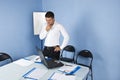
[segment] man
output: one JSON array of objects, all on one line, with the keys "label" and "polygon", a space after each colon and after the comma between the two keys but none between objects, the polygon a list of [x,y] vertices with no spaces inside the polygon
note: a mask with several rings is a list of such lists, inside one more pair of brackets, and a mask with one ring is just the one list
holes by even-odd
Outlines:
[{"label": "man", "polygon": [[[69,35],[68,34],[62,25],[58,24],[55,20],[54,15],[54,13],[50,11],[49,11],[45,14],[45,18],[47,23],[45,26],[44,25],[39,36],[41,40],[42,39],[45,39],[44,47],[45,45],[43,52],[44,56],[51,57],[49,58],[57,59],[58,61],[60,54],[60,50],[64,48],[67,44],[69,40]],[[64,39],[61,46],[60,46],[59,42],[60,36],[61,33],[62,35],[64,38]]]}]

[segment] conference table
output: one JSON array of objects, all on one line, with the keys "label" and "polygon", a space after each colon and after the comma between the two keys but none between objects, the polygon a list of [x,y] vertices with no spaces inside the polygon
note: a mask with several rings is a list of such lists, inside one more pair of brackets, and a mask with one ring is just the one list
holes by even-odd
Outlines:
[{"label": "conference table", "polygon": [[[48,80],[53,73],[56,72],[60,72],[57,70],[61,67],[51,69],[45,68],[47,67],[43,65],[45,64],[33,62],[31,65],[27,66],[21,66],[17,64],[14,63],[15,61],[13,62],[0,67],[0,80],[30,80],[32,79],[27,79],[23,77],[24,74],[33,68],[37,68],[42,70],[43,69],[47,70],[47,73],[46,73],[41,77],[37,80]],[[87,75],[88,75],[89,71],[89,68],[83,66],[77,65],[80,66],[80,69],[74,74],[75,78],[75,80],[85,80]],[[31,60],[37,56],[39,55],[32,55],[30,56],[22,59]],[[71,63],[70,63],[62,61],[62,63],[67,64],[75,65],[77,64]],[[15,60],[17,61],[19,60]]]}]

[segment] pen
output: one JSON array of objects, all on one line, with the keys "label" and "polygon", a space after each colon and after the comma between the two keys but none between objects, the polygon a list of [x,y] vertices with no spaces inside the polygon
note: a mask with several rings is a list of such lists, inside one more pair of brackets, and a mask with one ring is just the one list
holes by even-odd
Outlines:
[{"label": "pen", "polygon": [[36,58],[37,61],[39,58]]},{"label": "pen", "polygon": [[38,80],[33,78],[27,77],[23,77],[26,79],[36,80]]},{"label": "pen", "polygon": [[70,75],[71,77],[71,75],[74,76],[76,75],[74,74],[64,74],[68,76]]},{"label": "pen", "polygon": [[65,64],[65,66],[69,66],[72,67],[72,65]]}]

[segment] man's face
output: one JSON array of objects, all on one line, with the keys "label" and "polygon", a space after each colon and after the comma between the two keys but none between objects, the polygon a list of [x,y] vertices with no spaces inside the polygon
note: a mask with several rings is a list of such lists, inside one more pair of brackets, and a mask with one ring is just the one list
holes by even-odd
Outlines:
[{"label": "man's face", "polygon": [[54,23],[54,18],[50,18],[52,17],[48,18],[46,16],[46,21],[48,25],[53,25]]}]

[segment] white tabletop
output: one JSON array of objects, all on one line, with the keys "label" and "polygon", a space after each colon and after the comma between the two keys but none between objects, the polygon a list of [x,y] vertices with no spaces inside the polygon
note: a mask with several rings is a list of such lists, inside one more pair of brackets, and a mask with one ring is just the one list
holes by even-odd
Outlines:
[{"label": "white tabletop", "polygon": [[[28,66],[25,67],[24,65],[24,67],[13,63],[9,63],[11,64],[8,64],[4,66],[0,67],[0,80],[25,80],[22,76],[27,72],[33,68],[35,67],[38,68],[43,69],[47,69],[43,64],[37,63],[33,63],[32,65]],[[80,69],[75,73],[76,79],[77,80],[84,80],[87,75],[89,71],[89,68],[81,66],[80,65]],[[53,69],[48,69],[48,72],[41,78],[38,80],[48,80],[48,78],[54,73],[52,72],[57,72],[59,68],[55,68]],[[35,57],[37,55],[33,55],[29,57],[31,59]],[[65,63],[67,62],[62,62]]]}]

